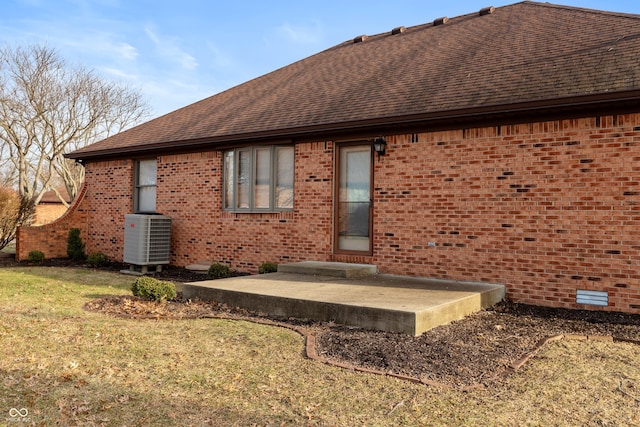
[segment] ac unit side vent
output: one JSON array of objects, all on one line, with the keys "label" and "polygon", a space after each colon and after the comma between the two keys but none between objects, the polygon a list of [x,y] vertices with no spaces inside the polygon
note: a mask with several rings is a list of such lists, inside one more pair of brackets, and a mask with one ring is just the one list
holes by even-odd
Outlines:
[{"label": "ac unit side vent", "polygon": [[608,293],[609,292],[605,291],[576,290],[576,304],[582,304],[600,306],[608,306]]},{"label": "ac unit side vent", "polygon": [[171,228],[171,218],[160,215],[134,214],[125,215],[124,252],[124,262],[131,264],[144,266],[149,265],[154,265],[169,264],[170,256]]}]

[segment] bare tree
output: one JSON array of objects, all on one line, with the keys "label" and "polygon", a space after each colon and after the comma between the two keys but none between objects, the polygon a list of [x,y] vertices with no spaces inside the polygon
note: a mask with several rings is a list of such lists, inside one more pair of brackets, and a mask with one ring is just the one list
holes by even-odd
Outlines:
[{"label": "bare tree", "polygon": [[0,187],[0,249],[2,249],[15,239],[16,233],[19,226],[31,224],[35,210],[35,206],[32,199],[25,195],[21,196],[14,190],[6,187]]},{"label": "bare tree", "polygon": [[[69,66],[54,49],[42,46],[30,46],[0,49],[0,139],[17,173],[17,187],[20,194],[28,196],[38,203],[44,192],[51,188],[56,176],[61,178],[71,199],[75,197],[84,178],[84,167],[64,158],[64,154],[107,137],[139,122],[148,115],[149,109],[140,92],[123,85],[102,79],[91,70],[78,66]],[[62,202],[66,204],[66,200],[58,193]]]},{"label": "bare tree", "polygon": [[5,146],[0,141],[0,187],[16,188],[16,182],[15,169],[12,164],[10,156]]}]

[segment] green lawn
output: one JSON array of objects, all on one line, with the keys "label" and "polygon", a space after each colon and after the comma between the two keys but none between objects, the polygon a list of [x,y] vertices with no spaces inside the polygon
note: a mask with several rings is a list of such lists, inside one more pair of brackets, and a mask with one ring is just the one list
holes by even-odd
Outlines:
[{"label": "green lawn", "polygon": [[[251,426],[308,425],[341,426],[414,425],[473,426],[574,425],[615,426],[640,425],[640,347],[630,344],[592,341],[560,341],[546,347],[533,361],[496,388],[463,392],[418,385],[391,378],[352,372],[305,359],[303,352],[303,338],[291,330],[239,321],[209,319],[170,321],[116,319],[82,310],[86,302],[104,295],[129,294],[131,276],[77,269],[35,267],[0,269],[0,425],[204,426]],[[29,411],[26,419],[16,415],[23,407]]]}]

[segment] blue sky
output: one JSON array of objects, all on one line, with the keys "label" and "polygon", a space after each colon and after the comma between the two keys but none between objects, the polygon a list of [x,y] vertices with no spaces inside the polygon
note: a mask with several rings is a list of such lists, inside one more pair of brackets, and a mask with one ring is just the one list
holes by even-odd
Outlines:
[{"label": "blue sky", "polygon": [[[409,26],[422,24],[443,16],[452,17],[477,11],[489,5],[497,7],[514,3],[518,1],[463,0],[459,1],[395,0],[376,1],[326,0],[320,1],[242,0],[4,0],[0,17],[0,45],[43,44],[58,50],[67,61],[94,69],[105,78],[123,82],[141,90],[153,110],[153,116],[161,115],[204,98],[360,35],[382,33],[400,25]],[[551,3],[620,12],[640,14],[640,0],[564,0]]]}]

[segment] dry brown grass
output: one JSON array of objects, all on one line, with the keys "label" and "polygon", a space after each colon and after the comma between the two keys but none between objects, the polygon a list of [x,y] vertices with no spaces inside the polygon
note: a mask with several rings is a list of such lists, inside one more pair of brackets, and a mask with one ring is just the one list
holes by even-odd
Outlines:
[{"label": "dry brown grass", "polygon": [[[463,393],[413,384],[395,379],[343,370],[311,361],[303,356],[303,339],[293,331],[241,321],[207,319],[193,320],[123,320],[83,311],[84,303],[100,296],[129,293],[131,277],[82,269],[41,268],[0,269],[0,425],[139,425],[214,426],[319,425],[339,426],[428,425],[511,426],[534,425],[640,425],[640,347],[631,344],[593,341],[561,341],[548,345],[524,368],[494,388]],[[24,424],[15,424],[19,417],[10,417],[10,408],[26,408],[29,413]]]}]

